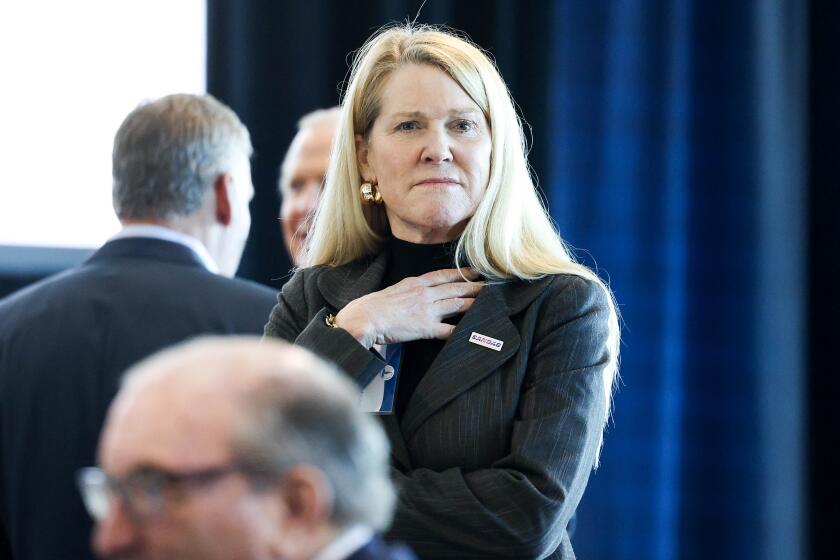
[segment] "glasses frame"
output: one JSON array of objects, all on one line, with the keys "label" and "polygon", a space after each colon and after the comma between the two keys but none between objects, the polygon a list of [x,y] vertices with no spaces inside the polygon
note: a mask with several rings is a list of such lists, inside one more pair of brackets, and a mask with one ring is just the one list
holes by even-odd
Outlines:
[{"label": "glasses frame", "polygon": [[260,477],[276,473],[235,462],[216,466],[186,471],[176,471],[150,466],[138,468],[124,477],[113,477],[98,467],[88,467],[80,469],[76,475],[76,482],[86,509],[94,520],[103,521],[111,512],[113,498],[118,497],[129,513],[136,519],[144,519],[160,515],[165,509],[167,502],[173,501],[173,496],[189,490],[209,486],[232,474],[242,474],[251,478]]}]

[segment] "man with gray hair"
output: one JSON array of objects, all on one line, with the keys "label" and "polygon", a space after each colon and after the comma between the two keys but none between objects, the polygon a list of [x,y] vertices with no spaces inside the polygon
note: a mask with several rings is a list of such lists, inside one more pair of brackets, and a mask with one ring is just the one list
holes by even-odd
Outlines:
[{"label": "man with gray hair", "polygon": [[358,410],[358,390],[333,367],[302,348],[276,341],[231,337],[201,339],[160,353],[132,368],[109,411],[99,445],[99,468],[81,469],[77,481],[88,508],[97,523],[92,542],[102,558],[235,560],[361,560],[414,558],[406,549],[386,546],[374,533],[389,526],[395,501],[389,474],[389,450],[386,437],[374,419]]},{"label": "man with gray hair", "polygon": [[311,219],[316,209],[329,163],[331,146],[337,129],[340,113],[339,106],[311,112],[303,116],[298,123],[298,131],[288,149],[281,165],[278,186],[281,199],[280,223],[288,254],[296,266],[300,266],[305,243],[311,224]]},{"label": "man with gray hair", "polygon": [[274,290],[234,278],[250,225],[249,202],[253,194],[250,173],[251,144],[247,129],[230,109],[210,96],[173,95],[139,106],[127,116],[116,134],[113,151],[113,204],[124,228],[82,265],[26,288],[0,302],[0,558],[92,559],[88,538],[91,524],[72,483],[75,471],[92,462],[104,413],[117,388],[117,380],[126,368],[157,350],[200,334],[260,334],[275,300]]}]

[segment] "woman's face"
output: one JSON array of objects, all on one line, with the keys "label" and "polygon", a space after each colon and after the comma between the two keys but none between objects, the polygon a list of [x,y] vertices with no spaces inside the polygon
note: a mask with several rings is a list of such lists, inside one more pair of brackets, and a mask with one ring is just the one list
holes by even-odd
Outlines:
[{"label": "woman's face", "polygon": [[375,180],[383,199],[392,234],[399,239],[417,243],[439,243],[457,238],[475,211],[487,187],[490,167],[491,139],[489,127],[479,106],[443,71],[431,65],[406,65],[393,72],[383,87],[380,113],[369,133],[367,140],[357,135],[357,155],[363,179]]}]

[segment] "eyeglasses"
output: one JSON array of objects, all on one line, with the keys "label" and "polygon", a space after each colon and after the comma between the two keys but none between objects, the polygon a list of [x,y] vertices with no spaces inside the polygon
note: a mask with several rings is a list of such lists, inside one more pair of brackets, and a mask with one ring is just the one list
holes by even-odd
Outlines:
[{"label": "eyeglasses", "polygon": [[230,464],[205,469],[177,472],[151,467],[145,467],[134,471],[125,477],[120,478],[108,476],[102,469],[95,467],[82,468],[77,474],[77,484],[87,511],[97,521],[104,520],[111,512],[111,499],[115,496],[120,498],[129,512],[138,519],[151,517],[159,514],[163,511],[165,503],[182,499],[188,490],[209,485],[230,474],[239,473],[253,475],[266,473],[259,473],[253,469],[239,464]]}]

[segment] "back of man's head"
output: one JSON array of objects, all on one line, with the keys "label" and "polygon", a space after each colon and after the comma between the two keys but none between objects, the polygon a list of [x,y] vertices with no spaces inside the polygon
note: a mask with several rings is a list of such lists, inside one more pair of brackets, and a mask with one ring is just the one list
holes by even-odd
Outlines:
[{"label": "back of man's head", "polygon": [[[162,353],[137,365],[129,374],[109,413],[100,444],[100,463],[106,475],[124,492],[111,497],[108,511],[93,512],[99,518],[95,541],[99,554],[105,558],[128,556],[218,559],[276,557],[305,560],[330,543],[342,529],[360,525],[382,530],[390,521],[395,499],[389,475],[387,438],[372,417],[357,410],[358,390],[336,369],[305,350],[282,342],[243,338],[205,338]],[[180,480],[179,488],[158,487],[156,495],[148,495],[144,480]],[[203,482],[187,486],[190,477],[202,477]],[[169,505],[167,493],[182,494]],[[101,494],[85,495],[103,503]]]},{"label": "back of man's head", "polygon": [[201,206],[205,196],[219,175],[230,170],[236,157],[243,155],[250,157],[252,148],[248,131],[232,110],[209,95],[176,94],[140,105],[125,118],[116,135],[112,154],[113,204],[118,217],[122,220],[169,220],[190,215]]}]

